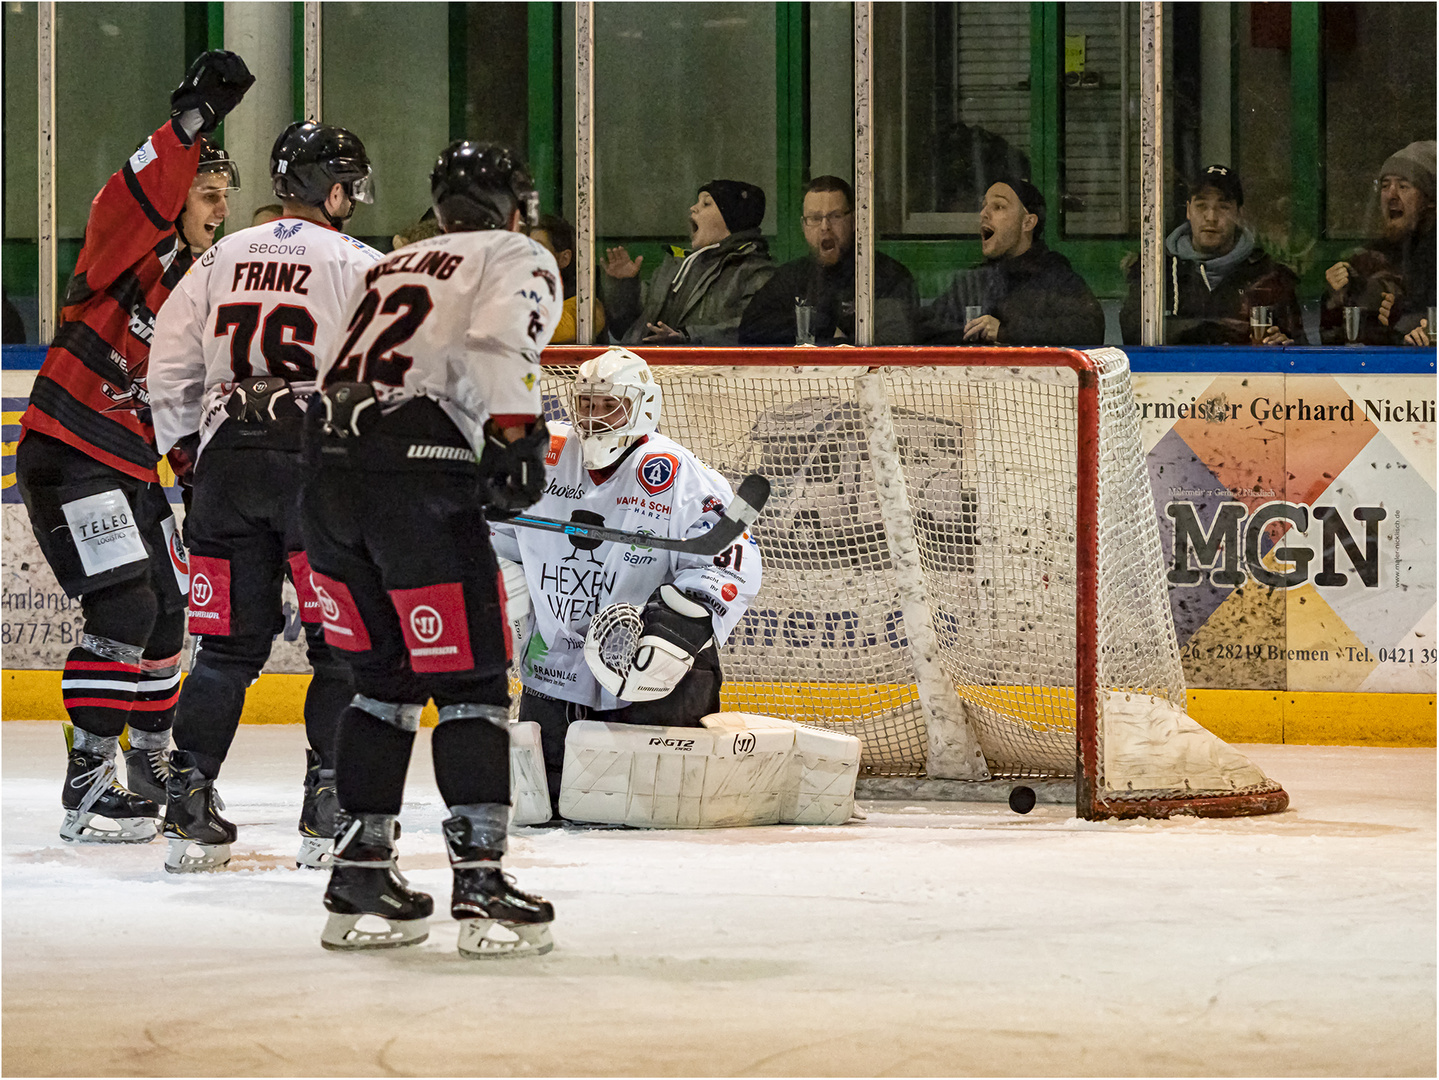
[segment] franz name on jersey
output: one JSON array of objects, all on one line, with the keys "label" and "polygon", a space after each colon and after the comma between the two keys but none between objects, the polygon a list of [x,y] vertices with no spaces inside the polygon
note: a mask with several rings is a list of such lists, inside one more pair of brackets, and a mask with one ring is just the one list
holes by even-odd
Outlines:
[{"label": "franz name on jersey", "polygon": [[284,218],[226,236],[204,253],[175,289],[158,319],[151,354],[151,389],[157,440],[162,453],[186,434],[200,430],[202,450],[226,416],[224,405],[238,380],[263,375],[286,380],[300,401],[314,388],[321,359],[340,344],[347,298],[382,254],[328,226],[296,218]]}]

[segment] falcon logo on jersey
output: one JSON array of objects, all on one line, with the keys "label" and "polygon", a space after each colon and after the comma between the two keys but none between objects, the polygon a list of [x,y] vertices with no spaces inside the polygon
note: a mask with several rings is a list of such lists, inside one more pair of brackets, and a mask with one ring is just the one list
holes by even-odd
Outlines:
[{"label": "falcon logo on jersey", "polygon": [[655,453],[644,456],[637,467],[637,479],[650,495],[655,495],[667,490],[673,485],[679,469],[679,461],[675,455],[668,453]]},{"label": "falcon logo on jersey", "polygon": [[303,223],[297,223],[291,226],[286,226],[282,224],[277,224],[273,232],[277,239],[285,240],[295,235],[300,229]]}]

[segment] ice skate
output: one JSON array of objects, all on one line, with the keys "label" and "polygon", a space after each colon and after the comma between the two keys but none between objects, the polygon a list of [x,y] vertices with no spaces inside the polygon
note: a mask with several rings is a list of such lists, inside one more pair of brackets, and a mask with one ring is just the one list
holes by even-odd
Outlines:
[{"label": "ice skate", "polygon": [[504,874],[499,866],[506,844],[505,824],[509,808],[500,804],[451,807],[455,815],[445,820],[443,830],[454,876],[451,915],[460,922],[458,950],[462,956],[475,959],[499,959],[548,953],[554,945],[550,930],[554,915],[551,903],[517,889],[513,879]]},{"label": "ice skate", "polygon": [[[336,844],[324,904],[330,915],[321,937],[322,947],[333,950],[358,950],[390,948],[419,944],[428,937],[427,919],[433,912],[433,899],[427,894],[411,890],[396,866],[397,823],[393,815],[355,814]],[[367,916],[385,921],[385,930],[363,928],[357,924]]]},{"label": "ice skate", "polygon": [[307,767],[304,784],[304,794],[299,825],[301,840],[297,861],[298,867],[321,869],[330,867],[335,837],[338,831],[338,804],[334,770],[321,770],[319,756],[312,750],[307,750]]},{"label": "ice skate", "polygon": [[166,784],[169,773],[169,757],[170,731],[150,732],[128,729],[120,738],[120,748],[124,756],[127,789],[162,806],[167,802]]},{"label": "ice skate", "polygon": [[171,754],[163,832],[170,842],[165,861],[165,869],[172,873],[202,872],[221,868],[231,860],[230,845],[237,836],[236,825],[218,816],[223,804],[214,789],[214,782],[202,775],[188,751],[176,750]]},{"label": "ice skate", "polygon": [[60,831],[61,839],[70,842],[93,843],[147,843],[156,836],[155,819],[160,812],[157,803],[126,790],[117,780],[114,758],[117,741],[114,737],[102,738],[66,725],[65,733],[69,750],[66,777],[62,793],[62,804],[65,814]]}]

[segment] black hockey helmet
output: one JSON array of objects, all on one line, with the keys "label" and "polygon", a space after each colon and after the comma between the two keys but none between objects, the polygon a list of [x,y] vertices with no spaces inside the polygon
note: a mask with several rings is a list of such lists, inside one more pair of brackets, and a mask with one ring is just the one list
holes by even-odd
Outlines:
[{"label": "black hockey helmet", "polygon": [[225,174],[227,182],[226,190],[240,190],[241,184],[238,166],[225,149],[209,139],[202,137],[197,175],[209,173]]},{"label": "black hockey helmet", "polygon": [[432,199],[442,228],[445,232],[504,229],[512,211],[519,208],[522,222],[533,228],[538,222],[538,195],[529,171],[517,153],[504,146],[461,140],[453,143],[441,152],[431,175]]},{"label": "black hockey helmet", "polygon": [[361,140],[347,129],[308,121],[298,121],[288,126],[275,141],[270,157],[270,169],[275,196],[289,198],[310,206],[323,207],[334,184],[341,183],[352,202],[373,203],[373,190],[370,161]]}]

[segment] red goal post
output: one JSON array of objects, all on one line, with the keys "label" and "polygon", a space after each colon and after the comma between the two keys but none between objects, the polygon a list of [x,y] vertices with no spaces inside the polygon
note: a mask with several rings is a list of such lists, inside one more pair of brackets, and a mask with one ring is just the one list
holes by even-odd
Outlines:
[{"label": "red goal post", "polygon": [[[1121,351],[1038,348],[639,348],[663,389],[660,428],[736,483],[748,471],[766,475],[776,490],[754,530],[766,563],[760,595],[725,650],[726,704],[858,734],[865,746],[864,773],[1010,784],[1025,777],[1074,777],[1077,813],[1086,818],[1244,815],[1282,811],[1289,800],[1282,788],[1184,714],[1185,692],[1126,359]],[[543,360],[547,416],[563,420],[564,384],[579,363],[603,350],[593,347],[547,347]]]}]

